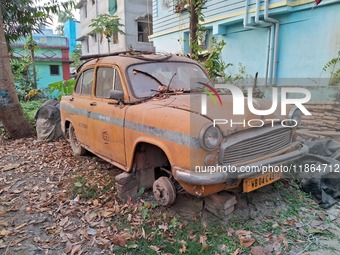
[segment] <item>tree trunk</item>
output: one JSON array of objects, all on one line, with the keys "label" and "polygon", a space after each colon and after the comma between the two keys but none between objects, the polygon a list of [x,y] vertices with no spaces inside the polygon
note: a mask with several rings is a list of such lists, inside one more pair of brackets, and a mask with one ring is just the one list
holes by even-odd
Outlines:
[{"label": "tree trunk", "polygon": [[25,118],[16,93],[14,81],[10,66],[8,49],[5,37],[3,19],[1,7],[0,8],[0,120],[11,138],[15,139],[25,137],[32,136],[33,130],[31,126]]},{"label": "tree trunk", "polygon": [[37,77],[36,68],[35,59],[35,55],[34,48],[31,53],[32,62],[33,80],[34,81],[33,88],[36,89],[37,89]]},{"label": "tree trunk", "polygon": [[197,38],[198,22],[199,22],[198,18],[197,9],[196,11],[197,5],[196,0],[191,0],[190,3],[190,24],[189,28],[190,32],[190,57],[193,59],[197,58],[197,47],[194,46],[197,45]]}]

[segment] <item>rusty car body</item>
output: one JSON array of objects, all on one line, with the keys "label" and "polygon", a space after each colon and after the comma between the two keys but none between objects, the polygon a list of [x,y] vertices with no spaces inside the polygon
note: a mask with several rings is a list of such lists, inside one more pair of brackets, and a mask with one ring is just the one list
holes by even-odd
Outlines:
[{"label": "rusty car body", "polygon": [[[112,56],[98,57],[88,61],[82,66],[72,96],[63,96],[60,106],[63,132],[69,131],[71,146],[76,155],[82,155],[88,150],[114,165],[127,172],[133,172],[140,176],[140,186],[151,187],[161,175],[172,183],[176,182],[189,193],[198,196],[204,196],[224,190],[230,190],[241,186],[246,193],[280,179],[281,175],[270,172],[266,173],[239,172],[240,166],[276,165],[299,157],[307,152],[307,148],[296,140],[296,128],[282,127],[275,122],[273,126],[266,125],[260,128],[247,127],[240,125],[233,127],[226,125],[218,125],[212,128],[212,120],[223,115],[227,119],[233,118],[235,122],[250,119],[259,118],[248,111],[242,116],[233,116],[230,110],[232,106],[232,95],[221,95],[222,107],[208,100],[208,111],[206,115],[201,114],[200,109],[202,90],[197,89],[197,80],[209,81],[205,70],[194,61],[185,57],[171,55],[143,54],[119,54]],[[166,185],[161,189],[158,184],[157,199],[163,204],[171,204],[174,199],[162,199],[162,192],[176,192],[176,185]],[[237,172],[223,171],[217,172],[203,171],[204,166],[231,166],[236,167]],[[266,102],[256,98],[256,105],[267,107]],[[283,119],[274,113],[266,118]],[[197,166],[202,166],[201,170],[197,171]]]}]

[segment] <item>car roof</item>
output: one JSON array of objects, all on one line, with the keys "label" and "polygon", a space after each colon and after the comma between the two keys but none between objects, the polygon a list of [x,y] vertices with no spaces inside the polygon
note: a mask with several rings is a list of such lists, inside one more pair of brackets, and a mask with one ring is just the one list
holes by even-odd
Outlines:
[{"label": "car roof", "polygon": [[118,54],[120,55],[108,56],[97,56],[89,60],[82,65],[81,69],[85,68],[88,66],[96,64],[108,64],[117,65],[124,69],[131,65],[140,63],[171,62],[179,62],[192,63],[196,64],[198,63],[187,57],[169,54]]}]

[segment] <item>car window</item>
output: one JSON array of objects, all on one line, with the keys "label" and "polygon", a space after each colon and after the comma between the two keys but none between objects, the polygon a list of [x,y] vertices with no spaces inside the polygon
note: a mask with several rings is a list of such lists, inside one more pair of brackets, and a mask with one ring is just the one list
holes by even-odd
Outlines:
[{"label": "car window", "polygon": [[207,76],[199,66],[195,64],[180,62],[158,62],[156,63],[144,63],[130,66],[127,71],[130,85],[135,96],[139,98],[146,97],[153,95],[157,90],[159,86],[169,86],[170,83],[171,88],[190,90],[199,87],[199,82],[208,82],[209,80]]},{"label": "car window", "polygon": [[90,69],[83,72],[83,76],[81,90],[81,94],[84,95],[91,95],[92,89],[93,79],[94,73],[94,69]]},{"label": "car window", "polygon": [[78,79],[76,84],[75,86],[75,90],[74,88],[75,93],[80,94],[82,81],[83,77],[83,72]]},{"label": "car window", "polygon": [[118,71],[119,70],[116,70],[115,75],[115,80],[114,89],[116,90],[123,91],[122,83],[120,75]]},{"label": "car window", "polygon": [[97,69],[95,97],[105,98],[109,98],[110,92],[113,88],[114,69],[109,67],[100,67]]},{"label": "car window", "polygon": [[107,67],[100,67],[97,69],[97,73],[96,86],[95,95],[96,97],[105,98],[109,98],[110,94],[110,91],[113,89],[123,91],[121,79],[119,73],[115,68]]}]

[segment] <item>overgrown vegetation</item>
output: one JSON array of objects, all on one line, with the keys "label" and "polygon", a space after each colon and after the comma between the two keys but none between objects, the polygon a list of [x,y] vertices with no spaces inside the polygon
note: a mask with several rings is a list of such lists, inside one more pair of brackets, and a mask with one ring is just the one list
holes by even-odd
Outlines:
[{"label": "overgrown vegetation", "polygon": [[20,100],[24,99],[25,96],[32,90],[37,88],[37,76],[34,59],[35,53],[38,49],[37,43],[36,43],[33,38],[31,34],[26,40],[24,48],[26,54],[22,57],[19,58],[15,57],[11,58],[10,61],[11,69],[13,74],[14,80],[16,87],[17,94]]},{"label": "overgrown vegetation", "polygon": [[[87,199],[78,206],[99,204],[103,208],[110,208],[103,211],[92,206],[87,214],[93,217],[100,215],[106,217],[107,227],[116,231],[115,245],[107,247],[114,253],[119,254],[187,254],[191,255],[204,254],[296,254],[300,251],[307,252],[318,248],[318,240],[325,238],[337,238],[326,230],[330,222],[327,222],[324,211],[311,200],[310,196],[297,188],[293,180],[289,181],[285,180],[272,184],[272,188],[281,194],[280,199],[276,202],[284,205],[281,210],[268,209],[269,216],[259,218],[255,217],[245,220],[241,218],[237,211],[230,218],[228,222],[223,222],[205,211],[194,213],[179,213],[172,209],[158,206],[149,192],[144,193],[142,197],[136,202],[129,201],[125,204],[118,204],[108,197],[114,198],[114,181],[107,176],[113,173],[109,165],[89,168],[87,165],[84,170],[75,172],[72,181],[72,198],[79,196],[81,200]],[[266,203],[262,205],[257,201],[253,201],[250,197],[247,201],[248,207],[267,207]],[[254,253],[255,247],[263,252]],[[268,253],[266,249],[273,251]]]},{"label": "overgrown vegetation", "polygon": [[76,69],[80,68],[78,67],[82,64],[82,60],[81,62],[80,58],[82,55],[82,53],[81,44],[77,44],[74,48],[74,49],[71,55],[71,62],[72,60],[71,67],[72,67]]},{"label": "overgrown vegetation", "polygon": [[104,37],[107,39],[108,49],[110,54],[110,44],[112,40],[114,44],[115,43],[118,43],[118,34],[125,34],[123,30],[121,29],[124,25],[121,23],[121,19],[117,16],[108,14],[101,14],[96,18],[91,20],[92,23],[88,26],[94,29],[91,31],[95,34],[100,34],[100,42],[102,42]]},{"label": "overgrown vegetation", "polygon": [[30,125],[34,127],[36,122],[35,117],[36,114],[40,107],[42,106],[43,102],[42,100],[37,100],[27,101],[21,100],[20,103],[24,113],[24,115],[28,121]]},{"label": "overgrown vegetation", "polygon": [[330,74],[329,85],[332,86],[340,85],[340,52],[339,50],[337,57],[334,58],[327,62],[323,68],[323,71],[330,71]]},{"label": "overgrown vegetation", "polygon": [[76,79],[71,79],[69,80],[64,80],[49,84],[49,93],[50,97],[56,98],[60,101],[62,96],[71,95],[75,84]]},{"label": "overgrown vegetation", "polygon": [[[231,63],[226,63],[222,58],[222,51],[224,47],[227,43],[223,40],[218,41],[217,37],[211,37],[209,41],[209,46],[207,50],[202,48],[198,43],[199,39],[206,30],[206,29],[202,24],[204,21],[204,16],[202,10],[206,0],[194,0],[194,7],[192,7],[190,15],[196,15],[195,19],[191,19],[191,22],[197,19],[198,23],[194,26],[191,24],[190,26],[191,32],[195,32],[195,37],[190,39],[191,58],[201,63],[207,70],[211,79],[216,82],[224,82],[228,81],[237,85],[240,81],[249,77],[246,73],[246,69],[243,65],[239,63],[238,73],[234,75],[230,74],[227,76],[228,68],[234,65]],[[206,38],[201,38],[201,40],[206,40]]]}]

